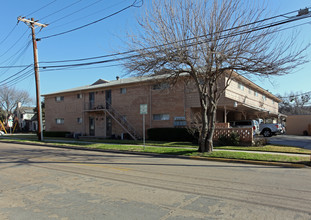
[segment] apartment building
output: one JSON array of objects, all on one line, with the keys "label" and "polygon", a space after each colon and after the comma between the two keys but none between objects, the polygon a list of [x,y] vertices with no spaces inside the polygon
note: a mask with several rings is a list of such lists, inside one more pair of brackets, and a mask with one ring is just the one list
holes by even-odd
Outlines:
[{"label": "apartment building", "polygon": [[[88,136],[107,137],[121,137],[125,134],[134,138],[138,138],[142,137],[143,129],[143,121],[142,108],[146,109],[145,120],[145,129],[163,127],[184,127],[188,125],[192,119],[193,114],[200,111],[199,95],[189,77],[185,76],[179,79],[175,85],[171,85],[167,82],[165,74],[161,76],[152,76],[134,77],[121,79],[117,77],[115,81],[98,80],[94,84],[90,85],[43,95],[45,99],[45,105],[46,131],[68,131]],[[223,95],[219,103],[217,113],[217,122],[228,122],[233,120],[250,119],[270,117],[278,117],[278,104],[281,100],[267,91],[236,73],[233,79]]]}]

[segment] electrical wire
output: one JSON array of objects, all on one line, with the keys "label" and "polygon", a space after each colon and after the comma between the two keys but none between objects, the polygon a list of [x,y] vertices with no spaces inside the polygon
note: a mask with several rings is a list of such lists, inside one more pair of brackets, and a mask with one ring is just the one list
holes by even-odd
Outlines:
[{"label": "electrical wire", "polygon": [[301,96],[306,95],[311,95],[311,91],[307,91],[309,92],[306,92],[298,94],[291,95],[279,97],[280,99],[289,98]]},{"label": "electrical wire", "polygon": [[[55,68],[68,67],[81,66],[94,65],[104,63],[120,61],[126,59],[127,59],[133,58],[139,55],[133,55],[131,56],[130,56],[105,60],[93,62],[83,63],[74,64],[58,65],[46,66],[40,67],[44,69],[49,68]],[[233,37],[238,35],[250,33],[251,32],[260,30],[273,27],[298,20],[299,19],[297,18],[295,19],[293,21],[293,19],[285,21],[275,22],[277,23],[272,23],[268,25],[263,25],[262,27],[258,27],[250,30],[246,30],[238,32],[228,35],[224,35],[218,39],[224,39],[229,37]],[[121,53],[111,54],[103,56],[97,57],[87,58],[74,60],[58,61],[54,61],[54,63],[59,62],[66,62],[81,61],[93,59],[104,58],[112,56],[123,55],[125,54],[147,50],[147,48],[144,48],[144,49],[128,51]],[[187,45],[188,46],[194,46],[203,43],[205,43],[205,41],[200,41],[202,42],[197,42]],[[167,43],[169,44],[164,44],[166,45],[164,46],[169,45],[173,43]],[[156,47],[150,47],[152,48],[156,48],[160,46],[154,46]],[[300,19],[304,19],[302,18],[298,18]],[[283,29],[287,29],[289,28],[285,28]],[[276,31],[272,32],[275,33],[275,32]],[[40,62],[43,63],[45,62]]]},{"label": "electrical wire", "polygon": [[[104,58],[115,56],[124,55],[128,54],[142,51],[170,45],[176,43],[184,41],[188,41],[193,40],[199,38],[206,37],[209,35],[202,35],[202,36],[190,38],[178,41],[172,42],[166,44],[158,45],[150,47],[137,50],[133,50],[122,52],[116,53],[100,56],[86,58],[76,59],[67,60],[51,61],[43,61],[39,63],[54,63],[71,62],[75,62],[89,60],[95,59]],[[287,13],[268,18],[258,21],[247,24],[241,26],[235,27],[228,29],[224,30],[221,32],[216,32],[212,34],[220,34],[220,33],[229,31],[237,29],[242,27],[247,26],[260,22],[269,20],[289,14],[296,12],[298,11],[296,10]],[[285,29],[273,31],[276,32],[284,30],[289,29],[289,28],[283,28]],[[244,33],[238,32],[234,34],[236,35],[240,35]],[[290,27],[291,28],[303,25],[304,24],[301,24],[296,26]],[[277,24],[273,24],[273,26],[279,25]],[[255,31],[259,30],[260,29],[256,29]],[[227,37],[229,36],[225,36],[223,38]],[[250,32],[252,31],[254,30],[250,30]],[[268,27],[263,27],[266,28]]]},{"label": "electrical wire", "polygon": [[27,17],[45,8],[57,1],[58,0],[53,0],[53,1],[43,6],[38,9],[37,9],[34,11],[26,15],[25,17]]},{"label": "electrical wire", "polygon": [[11,77],[8,77],[5,79],[1,81],[0,80],[0,84],[3,84],[7,81],[13,77],[15,77],[19,75],[33,65],[28,65],[27,67],[10,76]]},{"label": "electrical wire", "polygon": [[62,19],[67,18],[73,15],[74,14],[75,14],[88,8],[104,0],[96,0],[98,1],[91,3],[93,4],[87,5],[87,6],[73,12],[62,17],[55,20],[51,22],[49,22],[50,25],[62,20]]},{"label": "electrical wire", "polygon": [[71,5],[68,5],[56,11],[41,18],[40,20],[43,20],[47,18],[60,12],[78,3],[82,1],[83,0],[79,0],[75,2],[70,4]]},{"label": "electrical wire", "polygon": [[[50,31],[58,28],[63,26],[67,26],[69,24],[76,22],[78,22],[83,19],[87,18],[91,16],[95,16],[94,15],[107,10],[121,4],[126,1],[127,1],[129,0],[124,0],[120,2],[112,5],[106,8],[99,10],[88,15],[86,15],[82,17],[76,18],[65,23],[60,25],[55,26],[51,26],[53,27],[48,29],[45,31]],[[84,7],[83,9],[85,9]]]},{"label": "electrical wire", "polygon": [[[13,58],[12,57],[17,57],[9,63],[11,64],[9,65],[15,64],[19,61],[17,60],[20,60],[26,52],[29,47],[31,43],[31,41],[29,41],[25,48],[22,51],[15,54],[14,55],[10,58],[9,59]],[[7,69],[3,71],[0,73],[0,77],[1,76],[7,73],[10,69]]]},{"label": "electrical wire", "polygon": [[[132,4],[128,6],[123,8],[120,10],[109,15],[97,20],[84,25],[80,26],[76,28],[65,31],[60,33],[47,36],[39,38],[41,39],[45,39],[49,38],[54,37],[65,34],[81,29],[97,23],[111,17],[116,15],[128,9],[134,7],[138,7],[136,6],[135,5],[137,1],[138,0],[135,0]],[[141,7],[140,5],[139,7]]]},{"label": "electrical wire", "polygon": [[18,21],[17,23],[11,30],[7,35],[0,43],[0,45],[4,43],[9,37],[11,35],[18,25]]},{"label": "electrical wire", "polygon": [[32,70],[30,70],[28,71],[22,75],[16,78],[15,78],[8,82],[3,84],[0,84],[0,88],[1,86],[5,86],[9,87],[13,86],[22,81],[34,75],[34,71]]},{"label": "electrical wire", "polygon": [[25,36],[28,31],[27,29],[22,35],[20,38],[19,37],[17,41],[13,43],[14,44],[3,53],[0,55],[0,57],[1,57],[8,53],[11,49],[15,47],[20,40]]}]

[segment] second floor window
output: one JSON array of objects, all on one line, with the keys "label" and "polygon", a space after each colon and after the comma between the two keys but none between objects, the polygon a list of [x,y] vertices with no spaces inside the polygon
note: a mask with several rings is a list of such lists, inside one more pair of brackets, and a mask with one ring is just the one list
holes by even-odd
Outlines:
[{"label": "second floor window", "polygon": [[121,94],[125,94],[126,92],[126,88],[120,88],[120,92]]},{"label": "second floor window", "polygon": [[80,116],[78,119],[77,117],[77,122],[78,124],[82,124],[82,118]]},{"label": "second floor window", "polygon": [[82,94],[77,94],[77,99],[82,99]]},{"label": "second floor window", "polygon": [[55,120],[56,124],[64,124],[64,118],[56,118]]},{"label": "second floor window", "polygon": [[55,101],[59,102],[64,100],[64,96],[56,96],[55,99]]},{"label": "second floor window", "polygon": [[238,88],[242,90],[244,90],[244,85],[240,83],[238,83]]},{"label": "second floor window", "polygon": [[153,114],[153,120],[169,120],[170,118],[169,114]]}]

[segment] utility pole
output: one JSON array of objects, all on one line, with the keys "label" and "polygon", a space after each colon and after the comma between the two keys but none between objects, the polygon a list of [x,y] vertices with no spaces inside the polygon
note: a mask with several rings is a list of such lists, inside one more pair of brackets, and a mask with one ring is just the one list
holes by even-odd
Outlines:
[{"label": "utility pole", "polygon": [[33,51],[34,59],[35,83],[36,81],[36,98],[37,110],[38,130],[38,139],[39,141],[43,141],[42,120],[42,115],[40,97],[40,81],[39,72],[38,55],[37,44],[35,36],[35,30],[36,26],[43,28],[47,26],[46,24],[41,24],[35,21],[34,22],[34,18],[31,18],[31,20],[26,19],[23,17],[18,17],[18,21],[21,21],[28,25],[31,28],[32,32]]}]

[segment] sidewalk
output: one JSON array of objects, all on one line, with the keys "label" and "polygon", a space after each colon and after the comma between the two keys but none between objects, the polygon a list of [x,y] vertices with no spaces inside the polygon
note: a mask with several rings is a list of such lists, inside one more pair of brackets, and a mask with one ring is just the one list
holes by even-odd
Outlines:
[{"label": "sidewalk", "polygon": [[[310,161],[311,159],[311,155],[306,154],[290,153],[277,152],[257,151],[238,150],[218,149],[214,149],[214,151],[222,151],[235,152],[239,152],[259,154],[263,154],[280,155],[289,156],[306,157],[310,157]],[[112,143],[94,142],[85,141],[65,140],[58,140],[47,138],[44,139],[43,143],[48,144],[48,142],[59,143],[66,143],[71,144],[69,143],[77,144],[81,143],[88,144],[98,144],[115,145],[117,144],[116,143]],[[130,145],[132,144],[120,144],[119,143],[116,145],[123,145],[132,146]],[[145,147],[152,147],[156,148],[160,146],[152,146],[148,145]],[[183,149],[197,149],[195,148],[189,148],[183,147]],[[133,146],[144,146],[142,145],[132,145]],[[21,140],[27,140],[29,139],[25,139],[19,138]],[[177,148],[175,147],[166,147],[169,148]],[[11,139],[18,139],[13,137],[12,137]],[[80,149],[81,147],[83,150],[83,146],[82,146],[78,148]]]}]

